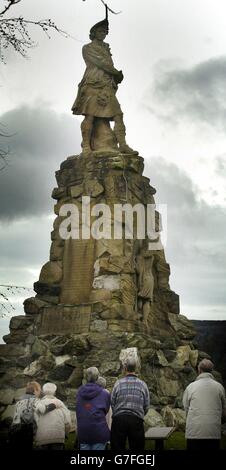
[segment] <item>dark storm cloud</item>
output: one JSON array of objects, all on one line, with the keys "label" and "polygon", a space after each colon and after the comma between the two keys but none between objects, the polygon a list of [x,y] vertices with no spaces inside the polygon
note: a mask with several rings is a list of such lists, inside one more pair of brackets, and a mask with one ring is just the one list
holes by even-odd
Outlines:
[{"label": "dark storm cloud", "polygon": [[182,119],[188,119],[193,122],[198,122],[207,124],[225,131],[226,119],[226,83],[225,79],[226,73],[226,56],[214,58],[198,64],[190,68],[174,68],[169,70],[169,63],[162,62],[156,69],[154,76],[153,85],[151,89],[151,104],[147,107],[159,118],[169,120],[169,122],[178,122]]},{"label": "dark storm cloud", "polygon": [[[60,115],[46,107],[32,108],[24,106],[6,113],[0,117],[0,121],[4,124],[4,129],[12,136],[8,138],[7,144],[10,148],[11,155],[8,160],[9,164],[0,174],[0,220],[6,220],[26,218],[35,215],[47,213],[52,211],[53,201],[51,201],[51,193],[53,188],[56,184],[54,175],[60,164],[68,156],[74,154],[79,151],[79,128],[78,121],[74,118],[67,115]],[[5,145],[6,139],[3,140]]]},{"label": "dark storm cloud", "polygon": [[153,186],[157,188],[156,202],[167,204],[168,220],[166,253],[171,266],[172,274],[171,278],[173,287],[181,294],[184,302],[189,303],[216,305],[225,303],[226,299],[225,289],[226,267],[226,209],[220,206],[211,206],[201,199],[198,191],[187,174],[175,165],[160,158],[153,158],[150,164],[146,164],[146,172],[149,176]]}]

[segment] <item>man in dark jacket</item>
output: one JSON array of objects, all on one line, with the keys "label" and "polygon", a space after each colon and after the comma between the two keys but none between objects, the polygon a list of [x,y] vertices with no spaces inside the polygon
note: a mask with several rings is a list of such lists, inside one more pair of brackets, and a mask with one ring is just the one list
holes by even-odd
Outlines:
[{"label": "man in dark jacket", "polygon": [[104,450],[108,441],[110,440],[110,432],[106,420],[106,414],[108,413],[110,405],[110,393],[99,385],[95,383],[99,376],[98,368],[94,367],[91,367],[87,369],[85,374],[87,383],[79,388],[76,400],[76,410],[78,433],[78,438],[80,450]]}]

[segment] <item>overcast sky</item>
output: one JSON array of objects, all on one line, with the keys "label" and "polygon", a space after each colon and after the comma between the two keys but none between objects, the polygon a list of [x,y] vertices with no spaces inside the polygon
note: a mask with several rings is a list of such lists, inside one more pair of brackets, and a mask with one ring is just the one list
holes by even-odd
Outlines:
[{"label": "overcast sky", "polygon": [[[171,267],[171,288],[181,296],[181,312],[190,318],[205,319],[226,319],[225,301],[226,255],[225,219],[226,209],[226,32],[225,24],[226,0],[108,0],[113,9],[123,11],[119,16],[110,16],[110,33],[107,39],[111,46],[115,66],[123,71],[125,79],[117,92],[126,120],[128,143],[146,159],[145,174],[157,190],[157,201],[168,205],[168,237],[166,255]],[[8,166],[0,174],[0,283],[25,285],[29,287],[37,280],[42,265],[48,260],[53,214],[52,189],[55,185],[54,173],[66,157],[80,152],[80,119],[71,115],[71,109],[84,68],[81,52],[82,45],[88,41],[89,28],[105,15],[100,0],[69,0],[63,2],[52,0],[22,0],[14,9],[14,16],[21,15],[30,19],[50,18],[74,37],[67,39],[53,32],[51,41],[40,31],[33,29],[32,34],[39,46],[30,50],[28,61],[9,51],[6,65],[0,64],[0,121],[12,136],[9,143],[12,155]],[[7,322],[5,319],[2,328],[5,332]]]}]

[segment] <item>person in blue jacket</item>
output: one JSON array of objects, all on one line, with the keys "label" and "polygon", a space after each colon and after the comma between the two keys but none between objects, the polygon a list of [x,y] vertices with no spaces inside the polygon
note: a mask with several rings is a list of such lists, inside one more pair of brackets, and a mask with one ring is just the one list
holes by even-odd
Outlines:
[{"label": "person in blue jacket", "polygon": [[110,440],[110,431],[106,421],[106,416],[110,407],[110,393],[95,382],[99,376],[99,370],[95,367],[90,367],[85,371],[85,376],[87,383],[79,388],[76,399],[76,405],[77,427],[79,446],[80,450],[105,450],[107,442]]}]

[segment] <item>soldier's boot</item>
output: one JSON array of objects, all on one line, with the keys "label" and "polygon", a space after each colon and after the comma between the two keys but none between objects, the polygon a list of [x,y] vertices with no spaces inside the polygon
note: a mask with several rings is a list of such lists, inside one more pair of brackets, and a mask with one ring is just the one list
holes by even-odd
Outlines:
[{"label": "soldier's boot", "polygon": [[126,129],[123,121],[122,118],[115,120],[114,132],[119,145],[119,149],[121,153],[138,154],[138,152],[129,147],[129,146],[126,142]]},{"label": "soldier's boot", "polygon": [[93,120],[92,118],[88,118],[86,117],[83,121],[81,125],[81,129],[82,137],[83,140],[81,145],[82,147],[82,154],[84,155],[88,155],[92,152],[91,145],[91,137],[93,124]]}]

